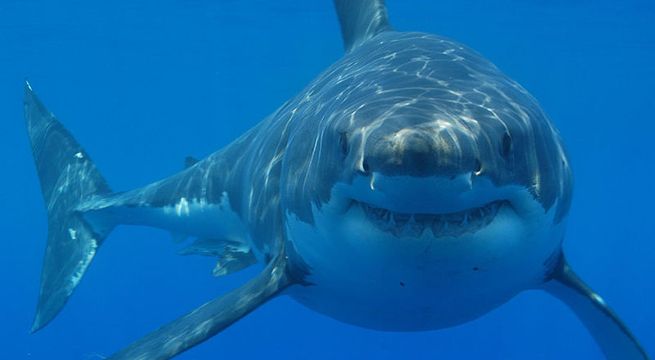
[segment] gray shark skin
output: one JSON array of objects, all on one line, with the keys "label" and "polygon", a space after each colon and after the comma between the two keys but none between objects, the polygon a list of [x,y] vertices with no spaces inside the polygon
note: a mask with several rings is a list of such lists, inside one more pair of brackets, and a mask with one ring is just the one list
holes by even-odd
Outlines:
[{"label": "gray shark skin", "polygon": [[217,257],[216,277],[262,262],[265,269],[251,281],[147,335],[115,354],[110,359],[169,359],[215,335],[272,298],[286,294],[310,308],[341,321],[372,329],[399,331],[419,331],[446,328],[478,318],[524,290],[539,288],[566,303],[587,327],[608,359],[648,359],[648,355],[613,311],[571,270],[561,250],[572,193],[572,177],[567,156],[557,131],[531,95],[476,52],[456,42],[435,35],[393,31],[383,0],[334,0],[346,49],[344,56],[263,121],[229,145],[200,161],[189,157],[182,172],[139,189],[118,193],[112,192],[88,154],[37,98],[29,83],[25,87],[25,118],[48,215],[48,236],[33,332],[43,328],[60,312],[111,230],[117,225],[143,225],[168,229],[177,240],[197,239],[180,254]]}]

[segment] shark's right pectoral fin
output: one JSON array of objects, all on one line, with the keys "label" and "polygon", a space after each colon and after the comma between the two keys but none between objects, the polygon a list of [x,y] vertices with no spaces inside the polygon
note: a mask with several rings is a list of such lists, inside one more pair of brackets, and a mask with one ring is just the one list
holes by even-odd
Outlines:
[{"label": "shark's right pectoral fin", "polygon": [[242,286],[226,294],[203,305],[184,316],[166,325],[135,342],[128,347],[110,357],[113,360],[144,360],[169,359],[217,334],[264,303],[278,294],[293,283],[287,273],[286,260],[285,255],[280,255],[265,268],[258,276]]},{"label": "shark's right pectoral fin", "polygon": [[586,327],[598,344],[607,359],[612,360],[645,360],[650,359],[645,351],[627,327],[606,304],[603,299],[584,283],[572,270],[563,257],[560,262],[550,281],[544,285],[544,289],[570,307]]}]

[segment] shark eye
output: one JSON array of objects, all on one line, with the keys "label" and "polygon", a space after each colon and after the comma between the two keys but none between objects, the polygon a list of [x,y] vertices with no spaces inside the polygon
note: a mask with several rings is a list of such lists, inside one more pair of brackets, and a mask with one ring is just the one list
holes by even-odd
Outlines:
[{"label": "shark eye", "polygon": [[507,158],[509,156],[512,149],[512,140],[510,134],[506,131],[503,135],[501,143],[501,154],[502,156]]},{"label": "shark eye", "polygon": [[480,160],[476,158],[474,168],[474,173],[477,175],[481,174],[482,170],[482,164]]},{"label": "shark eye", "polygon": [[345,156],[348,154],[349,150],[348,137],[346,132],[340,132],[339,135],[339,143],[340,149],[343,155]]}]

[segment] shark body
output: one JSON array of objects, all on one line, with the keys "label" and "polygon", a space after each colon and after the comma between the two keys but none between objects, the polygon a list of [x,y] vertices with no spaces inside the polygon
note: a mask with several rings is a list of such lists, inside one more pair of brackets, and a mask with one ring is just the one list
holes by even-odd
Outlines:
[{"label": "shark body", "polygon": [[120,193],[113,193],[86,152],[36,97],[30,85],[26,85],[25,114],[49,219],[49,233],[34,332],[50,322],[66,303],[100,246],[115,226],[127,223],[165,228],[180,237],[197,239],[184,253],[216,256],[215,275],[227,274],[259,262],[266,265],[262,272],[248,283],[148,335],[114,355],[111,359],[164,359],[172,357],[218,333],[271,298],[283,294],[335,319],[369,328],[398,331],[416,331],[446,328],[477,318],[526,289],[540,288],[563,300],[581,318],[609,359],[647,359],[647,355],[626,327],[601,299],[572,272],[561,250],[572,192],[572,175],[559,134],[533,97],[476,52],[454,41],[430,34],[393,31],[382,0],[335,0],[347,54],[267,118],[225,148],[200,161],[191,159],[184,171],[142,188]]}]

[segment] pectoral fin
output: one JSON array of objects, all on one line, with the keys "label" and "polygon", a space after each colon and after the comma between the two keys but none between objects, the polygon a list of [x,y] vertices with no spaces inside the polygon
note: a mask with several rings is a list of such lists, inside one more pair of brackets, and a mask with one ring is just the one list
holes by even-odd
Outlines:
[{"label": "pectoral fin", "polygon": [[594,338],[607,358],[611,360],[645,360],[649,359],[645,351],[627,327],[606,304],[603,299],[583,282],[572,270],[563,257],[550,281],[543,286],[545,290],[556,297],[570,307],[582,322]]},{"label": "pectoral fin", "polygon": [[110,359],[115,360],[144,360],[169,359],[217,334],[278,294],[292,283],[287,273],[285,256],[281,255],[272,262],[256,277],[241,287],[230,292],[201,306],[190,313],[168,324],[137,341],[125,349],[113,355]]}]

